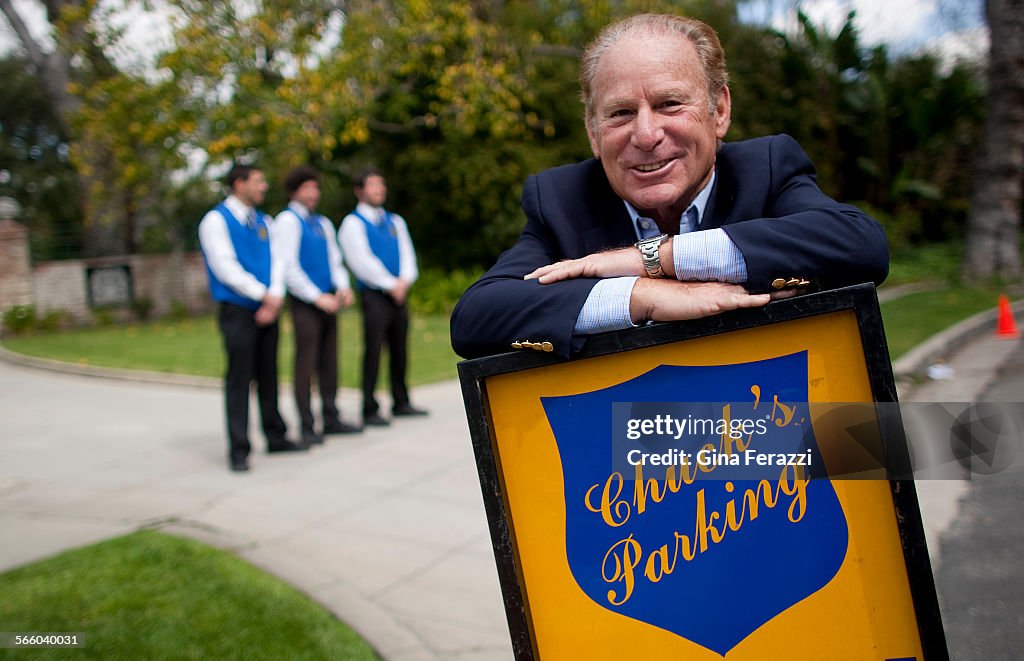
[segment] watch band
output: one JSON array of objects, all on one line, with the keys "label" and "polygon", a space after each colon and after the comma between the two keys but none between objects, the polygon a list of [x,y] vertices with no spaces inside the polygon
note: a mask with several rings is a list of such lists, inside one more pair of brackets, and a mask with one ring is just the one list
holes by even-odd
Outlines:
[{"label": "watch band", "polygon": [[661,278],[665,277],[665,273],[661,263],[659,251],[660,246],[667,242],[670,238],[668,234],[661,234],[663,235],[640,240],[634,245],[640,250],[642,261],[648,277],[655,278]]}]

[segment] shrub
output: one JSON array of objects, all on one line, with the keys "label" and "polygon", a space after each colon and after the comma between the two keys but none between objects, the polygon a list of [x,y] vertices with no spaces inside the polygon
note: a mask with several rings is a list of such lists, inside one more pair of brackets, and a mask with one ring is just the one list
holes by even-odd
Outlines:
[{"label": "shrub", "polygon": [[112,326],[115,322],[115,314],[113,309],[109,308],[97,308],[92,311],[93,322],[98,326],[103,327]]},{"label": "shrub", "polygon": [[36,326],[37,330],[50,332],[58,330],[65,325],[68,315],[66,310],[59,309],[55,310],[50,310],[37,319]]},{"label": "shrub", "polygon": [[420,272],[420,276],[410,291],[410,299],[409,304],[412,311],[423,314],[450,314],[454,306],[464,291],[481,275],[483,271],[471,270],[458,270],[447,272],[437,269],[427,269]]},{"label": "shrub", "polygon": [[959,269],[963,256],[963,241],[950,241],[952,242],[924,244],[891,249],[890,273],[887,282],[891,284],[926,281],[935,282],[957,282],[959,275]]},{"label": "shrub", "polygon": [[165,319],[169,321],[182,321],[189,317],[188,307],[181,301],[176,299],[170,302],[169,311],[165,314]]},{"label": "shrub", "polygon": [[139,322],[146,321],[149,317],[152,311],[153,306],[153,302],[150,298],[141,297],[133,300],[130,305],[133,313]]},{"label": "shrub", "polygon": [[8,331],[15,334],[27,332],[34,329],[36,325],[36,311],[34,305],[16,305],[5,311],[3,315],[3,327]]}]

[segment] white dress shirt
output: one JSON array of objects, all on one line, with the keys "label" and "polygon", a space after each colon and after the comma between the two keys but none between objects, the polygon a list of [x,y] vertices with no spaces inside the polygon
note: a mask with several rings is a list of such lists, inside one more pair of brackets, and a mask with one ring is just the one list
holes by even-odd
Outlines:
[{"label": "white dress shirt", "polygon": [[[740,284],[748,279],[743,255],[722,228],[697,230],[702,220],[717,175],[713,170],[711,178],[680,218],[680,233],[673,237],[673,262],[677,279],[681,281],[716,281]],[[574,334],[591,334],[635,327],[629,313],[630,298],[637,276],[628,276],[603,279],[596,284],[581,309],[574,328]],[[632,205],[623,201],[633,223],[638,240],[658,236],[661,231],[653,219],[642,217]]]},{"label": "white dress shirt", "polygon": [[[346,264],[354,276],[369,287],[383,291],[391,291],[399,277],[411,284],[419,277],[415,253],[405,220],[398,214],[389,211],[391,220],[394,226],[399,249],[399,273],[397,277],[391,274],[380,259],[371,250],[363,221],[354,214],[349,214],[343,219],[338,232],[338,239]],[[360,202],[355,209],[371,223],[378,225],[383,221],[383,209]]]},{"label": "white dress shirt", "polygon": [[260,302],[268,293],[273,296],[282,297],[285,291],[284,272],[284,265],[275,235],[274,222],[267,216],[271,257],[271,273],[269,286],[265,286],[254,276],[243,268],[239,262],[230,235],[227,222],[236,222],[245,225],[253,209],[231,194],[224,202],[229,211],[234,215],[235,221],[225,218],[216,208],[209,211],[202,220],[198,230],[201,247],[211,270],[219,281],[243,297]]},{"label": "white dress shirt", "polygon": [[[323,292],[312,282],[303,269],[299,259],[303,228],[301,223],[308,222],[310,212],[302,203],[292,200],[287,208],[278,214],[274,222],[278,245],[285,261],[285,281],[288,292],[297,298],[311,304],[320,296],[329,292]],[[342,256],[335,239],[335,231],[331,222],[322,215],[318,218],[326,241],[329,267],[333,286],[339,291],[350,288],[349,274],[342,264]]]}]

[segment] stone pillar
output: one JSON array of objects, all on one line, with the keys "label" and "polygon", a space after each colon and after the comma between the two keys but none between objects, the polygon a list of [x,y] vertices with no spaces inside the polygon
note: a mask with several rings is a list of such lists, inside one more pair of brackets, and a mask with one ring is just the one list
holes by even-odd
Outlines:
[{"label": "stone pillar", "polygon": [[0,313],[14,306],[33,304],[33,299],[28,232],[24,226],[15,220],[20,214],[20,207],[14,198],[0,197]]}]

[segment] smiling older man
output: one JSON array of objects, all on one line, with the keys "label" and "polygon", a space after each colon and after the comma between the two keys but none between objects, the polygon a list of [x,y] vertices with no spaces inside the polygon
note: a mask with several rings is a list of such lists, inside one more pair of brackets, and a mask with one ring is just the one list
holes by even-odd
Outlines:
[{"label": "smiling older man", "polygon": [[723,144],[731,120],[731,100],[724,54],[714,29],[699,21],[679,16],[640,14],[607,26],[583,53],[580,77],[587,132],[595,159],[558,167],[527,178],[521,199],[528,223],[516,244],[463,295],[452,316],[452,345],[461,356],[474,357],[523,348],[540,348],[567,357],[581,348],[588,335],[658,321],[693,319],[732,309],[765,305],[771,297],[886,278],[889,252],[882,227],[857,208],[834,201],[817,187],[813,165],[792,137],[781,135]]}]

